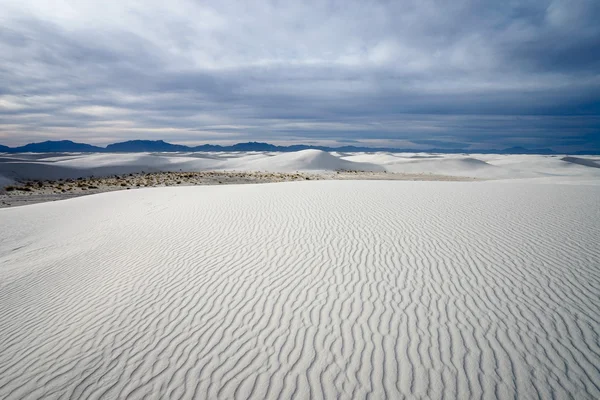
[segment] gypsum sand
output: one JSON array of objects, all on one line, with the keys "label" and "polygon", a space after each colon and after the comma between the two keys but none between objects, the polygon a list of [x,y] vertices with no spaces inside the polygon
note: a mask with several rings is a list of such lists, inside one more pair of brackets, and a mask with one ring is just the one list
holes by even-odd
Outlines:
[{"label": "gypsum sand", "polygon": [[149,172],[115,175],[104,177],[81,177],[77,179],[42,180],[26,180],[7,186],[0,190],[0,208],[20,206],[61,200],[106,192],[154,187],[242,184],[319,180],[389,180],[412,181],[476,181],[481,179],[465,177],[448,176],[424,173],[413,173],[409,174],[399,173],[352,171],[296,172],[225,171],[180,172]]}]

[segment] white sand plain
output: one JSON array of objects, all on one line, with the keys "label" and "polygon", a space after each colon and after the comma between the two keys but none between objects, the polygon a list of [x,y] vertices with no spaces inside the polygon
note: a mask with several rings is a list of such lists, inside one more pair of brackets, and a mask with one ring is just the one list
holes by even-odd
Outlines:
[{"label": "white sand plain", "polygon": [[[539,156],[494,156],[480,162],[452,156],[440,159],[441,166],[455,166],[453,174],[465,168],[513,171],[520,179],[478,182],[316,181],[247,185],[154,188],[106,193],[56,202],[0,209],[0,399],[95,398],[374,398],[563,398],[600,399],[600,186],[594,157],[580,163]],[[390,159],[384,154],[344,155],[344,160],[393,169],[412,161]],[[89,162],[89,156],[73,156],[71,163]],[[429,170],[438,169],[434,158],[425,161]],[[260,160],[280,155],[242,155]],[[300,167],[311,157],[281,167]]]}]

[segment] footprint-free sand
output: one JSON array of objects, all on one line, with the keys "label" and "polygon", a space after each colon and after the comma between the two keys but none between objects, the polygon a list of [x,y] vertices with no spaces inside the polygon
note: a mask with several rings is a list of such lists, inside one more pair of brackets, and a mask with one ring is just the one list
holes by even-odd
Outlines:
[{"label": "footprint-free sand", "polygon": [[0,210],[0,399],[281,398],[434,398],[600,398],[600,185],[509,182],[303,181],[271,184],[153,188],[106,193],[62,201]]}]

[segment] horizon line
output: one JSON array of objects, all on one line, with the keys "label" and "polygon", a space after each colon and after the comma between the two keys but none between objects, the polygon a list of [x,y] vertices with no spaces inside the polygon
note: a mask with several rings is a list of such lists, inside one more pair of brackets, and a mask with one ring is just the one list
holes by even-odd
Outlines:
[{"label": "horizon line", "polygon": [[[165,152],[192,151],[201,148],[218,148],[222,151],[270,151],[283,151],[287,150],[294,151],[313,149],[327,151],[344,151],[344,149],[351,149],[358,152],[379,151],[386,152],[435,153],[443,154],[452,153],[483,154],[488,153],[497,154],[529,154],[552,155],[570,154],[585,155],[600,155],[600,149],[583,150],[572,152],[562,152],[547,148],[528,148],[521,146],[513,146],[500,148],[470,149],[461,147],[451,148],[430,148],[426,149],[389,147],[383,146],[379,147],[357,144],[351,144],[336,146],[316,145],[301,143],[282,145],[256,141],[239,142],[234,144],[220,144],[206,143],[193,146],[168,142],[163,139],[152,140],[146,139],[133,139],[110,143],[104,146],[74,141],[70,139],[48,140],[40,142],[33,142],[20,146],[13,147],[0,144],[0,152],[29,153],[91,152],[100,151],[111,152],[110,147],[119,147],[112,152],[144,152],[148,151]],[[59,146],[62,145],[82,146],[77,150],[60,149],[52,150],[35,150],[44,145],[52,145]],[[140,149],[144,146],[162,146],[181,148],[180,150]],[[263,149],[232,149],[243,145],[259,147],[262,145]],[[134,146],[138,144],[138,149],[122,149],[123,146]]]}]

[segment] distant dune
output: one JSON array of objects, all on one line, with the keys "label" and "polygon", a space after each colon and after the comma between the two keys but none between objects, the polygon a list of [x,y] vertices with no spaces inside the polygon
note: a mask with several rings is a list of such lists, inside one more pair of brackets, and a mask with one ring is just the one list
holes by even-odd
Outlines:
[{"label": "distant dune", "polygon": [[6,185],[13,181],[39,179],[75,179],[79,177],[102,176],[147,172],[189,172],[213,170],[264,171],[279,172],[308,171],[332,172],[342,170],[402,173],[409,174],[430,174],[488,179],[546,179],[567,178],[572,181],[600,182],[600,171],[597,157],[569,157],[534,155],[515,155],[465,154],[391,153],[387,152],[367,153],[331,153],[320,150],[309,149],[295,152],[214,152],[148,153],[77,153],[23,154],[5,155],[0,158],[0,181]]},{"label": "distant dune", "polygon": [[586,166],[596,168],[600,168],[600,159],[591,158],[571,157],[566,157],[562,158],[563,161],[572,163]]},{"label": "distant dune", "polygon": [[287,172],[299,170],[310,170],[333,171],[340,170],[381,172],[385,171],[385,167],[372,163],[349,161],[321,150],[305,150],[292,153],[282,153],[269,157],[264,157],[247,162],[240,162],[239,169],[280,171]]},{"label": "distant dune", "polygon": [[[0,210],[0,399],[114,398],[123,399],[288,398],[434,398],[572,398],[585,399],[600,398],[600,349],[597,336],[600,322],[600,186],[520,183],[516,181],[467,183],[423,182],[307,181],[277,184],[149,189],[108,193],[58,202]],[[310,166],[333,162],[328,156],[308,153],[300,158]]]}]

